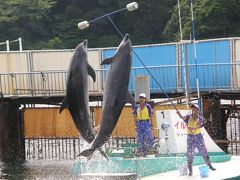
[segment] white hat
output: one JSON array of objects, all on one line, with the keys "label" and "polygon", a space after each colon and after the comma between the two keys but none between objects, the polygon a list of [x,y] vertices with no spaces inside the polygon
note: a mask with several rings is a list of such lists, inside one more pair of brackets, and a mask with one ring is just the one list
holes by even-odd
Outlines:
[{"label": "white hat", "polygon": [[144,93],[140,93],[139,98],[141,97],[146,98],[146,94]]}]

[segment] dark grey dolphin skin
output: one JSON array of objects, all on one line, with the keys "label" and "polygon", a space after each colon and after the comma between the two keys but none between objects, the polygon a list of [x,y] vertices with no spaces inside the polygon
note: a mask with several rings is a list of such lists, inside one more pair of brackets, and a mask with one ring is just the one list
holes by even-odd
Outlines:
[{"label": "dark grey dolphin skin", "polygon": [[87,47],[89,41],[85,40],[77,46],[71,60],[68,71],[67,84],[67,89],[66,96],[64,99],[60,108],[60,113],[66,108],[68,108],[75,124],[82,137],[90,144],[94,139],[94,135],[92,129],[92,122],[90,114],[89,104],[88,83],[88,73],[92,77],[95,82],[96,78],[94,69],[88,64],[87,53]]},{"label": "dark grey dolphin skin", "polygon": [[100,150],[101,154],[107,158],[104,152],[99,149],[109,138],[113,131],[118,121],[118,119],[125,104],[128,103],[135,104],[134,100],[128,89],[132,59],[132,47],[130,39],[128,34],[126,34],[123,39],[118,48],[114,56],[103,61],[102,64],[110,64],[107,77],[105,84],[103,98],[103,115],[101,123],[99,132],[92,145],[91,148],[82,152],[77,156],[86,156],[89,160],[96,149]]}]

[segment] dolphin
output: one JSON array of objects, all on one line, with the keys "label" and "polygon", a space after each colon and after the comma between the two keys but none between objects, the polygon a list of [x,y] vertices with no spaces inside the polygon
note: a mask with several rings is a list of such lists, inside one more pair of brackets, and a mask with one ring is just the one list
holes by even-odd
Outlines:
[{"label": "dolphin", "polygon": [[88,73],[95,82],[96,76],[94,69],[88,64],[87,53],[87,48],[88,42],[85,38],[85,40],[77,46],[71,60],[68,71],[67,80],[67,86],[66,95],[62,102],[60,109],[60,113],[66,108],[68,108],[74,122],[83,139],[90,143],[94,140],[94,136],[92,128],[92,122],[90,114],[89,102],[88,85]]},{"label": "dolphin", "polygon": [[128,87],[130,75],[132,59],[132,47],[130,39],[128,34],[126,34],[118,47],[116,52],[113,57],[108,58],[104,60],[101,64],[110,64],[110,65],[104,87],[103,102],[103,115],[101,123],[99,132],[92,145],[91,148],[82,152],[77,156],[83,156],[88,157],[88,161],[91,158],[95,150],[99,150],[101,154],[107,158],[106,154],[100,149],[103,144],[108,140],[114,129],[118,121],[118,119],[121,113],[123,108],[126,103],[130,103],[133,105],[135,104],[134,99],[128,90]]}]

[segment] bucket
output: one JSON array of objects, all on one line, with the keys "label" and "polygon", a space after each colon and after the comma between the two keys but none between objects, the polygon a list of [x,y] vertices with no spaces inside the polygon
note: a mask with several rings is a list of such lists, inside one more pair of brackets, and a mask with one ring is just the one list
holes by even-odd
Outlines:
[{"label": "bucket", "polygon": [[199,168],[201,177],[203,178],[208,177],[209,167],[207,166],[200,166]]},{"label": "bucket", "polygon": [[184,165],[180,165],[178,168],[181,176],[186,176],[188,173],[188,169],[187,164],[182,164]]}]

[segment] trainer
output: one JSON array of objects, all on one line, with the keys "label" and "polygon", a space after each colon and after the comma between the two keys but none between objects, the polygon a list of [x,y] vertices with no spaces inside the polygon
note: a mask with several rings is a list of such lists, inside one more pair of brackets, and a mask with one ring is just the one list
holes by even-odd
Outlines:
[{"label": "trainer", "polygon": [[139,104],[136,105],[133,110],[133,115],[136,126],[137,132],[137,138],[138,142],[140,145],[140,149],[143,154],[144,158],[146,156],[147,152],[147,151],[151,149],[154,143],[154,142],[151,129],[152,119],[152,115],[153,113],[152,108],[146,101],[146,94],[142,93],[139,96]]},{"label": "trainer", "polygon": [[192,104],[191,107],[192,112],[190,115],[182,116],[180,112],[178,110],[177,113],[182,120],[186,123],[187,127],[187,133],[188,131],[187,140],[187,160],[189,172],[189,176],[192,176],[192,165],[194,156],[195,148],[197,148],[199,152],[202,156],[204,158],[205,162],[209,167],[212,170],[216,170],[212,165],[210,161],[206,146],[205,145],[204,139],[201,133],[201,128],[203,127],[203,123],[204,123],[203,119],[199,114],[198,109],[199,108]]}]

